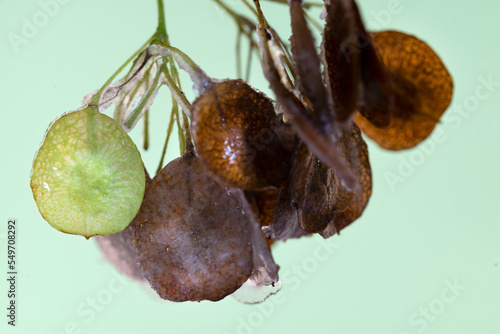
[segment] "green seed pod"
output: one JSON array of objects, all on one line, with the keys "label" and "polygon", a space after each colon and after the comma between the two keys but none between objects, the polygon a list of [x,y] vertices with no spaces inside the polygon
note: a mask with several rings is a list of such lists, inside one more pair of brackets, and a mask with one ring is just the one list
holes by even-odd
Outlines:
[{"label": "green seed pod", "polygon": [[143,164],[137,147],[121,127],[112,119],[102,114],[94,107],[88,107],[83,109],[65,114],[54,122],[48,131],[34,161],[31,179],[31,186],[35,200],[41,214],[50,225],[61,232],[81,235],[87,238],[97,235],[108,235],[122,230],[128,226],[138,212],[144,195],[145,185],[145,176]]}]

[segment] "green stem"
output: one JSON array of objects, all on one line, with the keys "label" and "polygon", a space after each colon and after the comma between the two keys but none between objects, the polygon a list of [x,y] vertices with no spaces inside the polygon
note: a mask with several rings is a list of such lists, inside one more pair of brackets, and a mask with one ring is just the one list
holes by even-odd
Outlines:
[{"label": "green stem", "polygon": [[219,0],[213,0],[221,7],[230,15],[236,20],[238,19],[238,18],[235,12],[233,11],[222,2]]},{"label": "green stem", "polygon": [[257,10],[256,12],[255,8],[252,7],[246,0],[242,0],[243,2],[246,6],[248,8],[258,17],[259,16]]},{"label": "green stem", "polygon": [[238,31],[236,43],[236,51],[235,49],[236,57],[236,67],[237,77],[240,78],[241,78],[241,45],[242,33],[241,27]]},{"label": "green stem", "polygon": [[184,156],[185,148],[185,139],[183,131],[181,124],[178,108],[176,108],[175,111],[175,115],[177,128],[179,141],[179,149],[182,157],[183,154]]},{"label": "green stem", "polygon": [[96,116],[98,112],[98,108],[88,108],[86,109],[87,121],[87,131],[89,146],[92,154],[96,154],[97,152],[97,147],[96,122]]},{"label": "green stem", "polygon": [[260,4],[258,0],[253,1],[256,8],[253,8],[247,0],[242,0],[245,5],[252,10],[253,13],[257,16],[259,23],[263,29],[268,30],[272,36],[275,42],[275,45],[282,51],[284,58],[284,62],[288,69],[294,81],[295,79],[295,72],[291,62],[289,58],[289,54],[288,49],[283,42],[277,33],[271,27],[267,21],[261,9]]},{"label": "green stem", "polygon": [[163,68],[158,68],[156,74],[154,78],[151,86],[142,98],[139,104],[130,114],[124,123],[124,126],[129,129],[131,129],[135,125],[138,120],[140,116],[142,116],[145,110],[146,105],[149,101],[151,97],[156,93],[159,87],[158,84],[159,84]]},{"label": "green stem", "polygon": [[156,38],[161,41],[167,44],[169,44],[169,39],[168,34],[166,28],[163,0],[157,0],[158,8],[158,25],[156,34]]},{"label": "green stem", "polygon": [[183,131],[185,142],[185,152],[194,152],[194,148],[190,132],[190,125],[189,120],[185,113],[182,114],[183,122]]},{"label": "green stem", "polygon": [[165,157],[168,145],[175,121],[175,113],[176,115],[178,109],[178,105],[175,100],[175,99],[172,98],[172,108],[168,125],[167,131],[167,135],[163,148],[160,160],[156,173],[157,174],[161,171]]},{"label": "green stem", "polygon": [[149,147],[149,110],[148,108],[145,112],[143,120],[144,120],[143,141],[143,147],[146,151]]},{"label": "green stem", "polygon": [[252,41],[250,40],[248,52],[247,57],[247,66],[245,76],[245,80],[248,81],[249,81],[250,73],[251,69],[252,57],[252,52],[253,50],[252,45]]},{"label": "green stem", "polygon": [[191,118],[191,104],[185,96],[181,89],[179,89],[179,88],[170,74],[166,71],[164,73],[166,80],[167,87],[168,87],[171,92],[172,96],[181,107],[181,108],[186,115],[190,118]]},{"label": "green stem", "polygon": [[210,77],[188,56],[184,53],[178,49],[169,45],[159,41],[156,41],[151,44],[159,46],[156,50],[157,53],[163,57],[173,57],[180,68],[185,71],[190,75],[191,79],[195,85],[195,87],[198,91],[203,92],[212,81]]}]

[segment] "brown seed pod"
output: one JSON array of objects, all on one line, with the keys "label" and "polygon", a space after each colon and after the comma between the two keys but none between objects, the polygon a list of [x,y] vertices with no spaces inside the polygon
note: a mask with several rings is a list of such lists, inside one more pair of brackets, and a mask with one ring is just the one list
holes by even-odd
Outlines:
[{"label": "brown seed pod", "polygon": [[277,201],[276,199],[273,215],[273,221],[271,225],[263,230],[270,235],[273,240],[279,240],[286,241],[287,239],[298,238],[309,234],[299,227],[299,221],[297,203],[292,199],[288,182],[286,182],[279,190],[279,195]]},{"label": "brown seed pod", "polygon": [[297,202],[298,210],[299,225],[306,233],[317,233],[323,231],[333,218],[336,211],[345,209],[350,202],[352,195],[341,184],[334,171],[316,158],[311,152],[305,143],[300,143],[297,148],[294,154],[292,168],[290,174],[290,189],[293,200]]},{"label": "brown seed pod", "polygon": [[358,180],[359,186],[352,194],[352,198],[349,204],[345,209],[337,211],[334,218],[321,234],[325,239],[340,231],[361,216],[368,202],[372,192],[372,178],[367,146],[362,137],[360,129],[353,122],[350,125],[346,127],[339,142],[342,148],[343,152]]},{"label": "brown seed pod", "polygon": [[373,43],[384,66],[390,85],[394,101],[394,106],[391,114],[390,123],[386,128],[379,128],[360,114],[356,115],[355,122],[367,135],[378,143],[381,147],[392,150],[399,150],[413,147],[430,135],[441,116],[450,104],[453,90],[453,82],[449,73],[437,54],[424,42],[413,36],[394,31],[384,31],[372,34]]},{"label": "brown seed pod", "polygon": [[[124,230],[107,236],[98,236],[94,237],[105,258],[117,268],[118,270],[131,278],[138,280],[143,280],[140,268],[137,259],[137,252],[133,245],[134,233],[137,223],[137,215],[128,226]],[[146,181],[146,191],[151,182],[149,175],[145,169]]]},{"label": "brown seed pod", "polygon": [[138,225],[135,231],[135,241],[143,277],[147,279],[153,288],[162,298],[178,302],[182,301],[219,300],[238,289],[249,277],[253,271],[252,226],[254,217],[242,201],[243,195],[237,196],[218,184],[206,171],[194,154],[188,152],[183,157],[171,161],[153,180],[147,191],[137,218]]},{"label": "brown seed pod", "polygon": [[259,222],[261,226],[267,226],[271,225],[275,203],[278,197],[278,189],[269,189],[264,191],[249,191],[245,192],[246,197],[248,198],[249,202],[255,206],[259,218]]},{"label": "brown seed pod", "polygon": [[208,89],[193,103],[191,132],[196,150],[201,161],[221,184],[246,190],[257,190],[272,186],[279,186],[286,176],[286,172],[288,168],[288,155],[275,134],[274,129],[276,114],[271,100],[241,80],[227,80],[213,85]]}]

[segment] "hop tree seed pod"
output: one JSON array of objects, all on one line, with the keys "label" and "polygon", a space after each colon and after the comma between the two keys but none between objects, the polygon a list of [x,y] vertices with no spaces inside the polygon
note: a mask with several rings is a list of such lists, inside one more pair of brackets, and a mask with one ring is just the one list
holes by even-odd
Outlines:
[{"label": "hop tree seed pod", "polygon": [[156,175],[147,191],[137,219],[138,223],[134,238],[137,249],[139,263],[144,277],[161,298],[179,302],[184,301],[219,300],[235,291],[249,278],[253,270],[252,232],[253,216],[242,204],[239,199],[212,179],[195,155],[188,151],[183,157],[173,160]]},{"label": "hop tree seed pod", "polygon": [[349,225],[361,216],[365,209],[371,196],[372,190],[372,175],[367,146],[361,135],[361,131],[355,123],[351,122],[351,124],[344,129],[343,134],[339,142],[344,154],[356,176],[360,185],[353,193],[348,206],[342,210],[337,211],[333,219],[328,225],[320,234],[325,238],[327,238],[337,233]]},{"label": "hop tree seed pod", "polygon": [[390,121],[387,127],[380,128],[369,119],[360,114],[356,114],[355,121],[365,134],[385,149],[400,150],[413,147],[429,136],[438,122],[441,116],[448,107],[451,101],[453,90],[453,81],[449,73],[437,54],[424,42],[415,37],[396,31],[384,31],[372,34],[373,43],[384,66],[394,99],[394,106],[390,116]]},{"label": "hop tree seed pod", "polygon": [[97,235],[107,235],[123,230],[137,214],[143,198],[145,186],[145,175],[140,154],[135,144],[120,126],[112,119],[102,114],[94,107],[87,107],[80,110],[64,114],[51,125],[34,161],[31,179],[31,186],[34,198],[41,214],[51,226],[64,233],[83,235],[87,238]]},{"label": "hop tree seed pod", "polygon": [[193,103],[191,132],[197,153],[201,161],[221,184],[231,187],[236,187],[246,190],[261,190],[271,186],[279,186],[287,176],[289,155],[274,131],[276,114],[271,100],[261,93],[255,90],[242,80],[227,80],[213,85],[207,90]]}]

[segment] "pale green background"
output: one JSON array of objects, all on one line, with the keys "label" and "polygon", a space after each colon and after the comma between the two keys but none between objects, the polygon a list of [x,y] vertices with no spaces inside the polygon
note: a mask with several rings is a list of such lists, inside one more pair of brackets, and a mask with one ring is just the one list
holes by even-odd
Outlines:
[{"label": "pale green background", "polygon": [[[500,81],[499,4],[488,0],[467,1],[461,0],[419,1],[401,0],[400,11],[378,26],[387,29],[396,29],[415,34],[432,45],[445,61],[456,83],[453,103],[440,127],[444,135],[428,139],[437,143],[434,152],[392,191],[384,175],[396,171],[402,162],[417,157],[419,149],[399,153],[385,152],[369,142],[374,179],[374,192],[364,216],[341,234],[326,241],[337,248],[332,254],[324,253],[318,242],[320,238],[303,239],[276,245],[274,254],[281,271],[284,287],[279,296],[259,307],[240,304],[231,297],[217,303],[208,302],[175,304],[159,300],[148,288],[129,280],[119,283],[116,270],[103,260],[94,242],[56,232],[39,215],[29,188],[29,178],[32,160],[48,124],[61,113],[78,108],[84,95],[99,87],[115,69],[153,33],[156,23],[156,5],[154,1],[129,1],[109,0],[69,1],[16,53],[8,39],[8,33],[20,34],[24,16],[29,20],[42,9],[36,0],[2,0],[0,6],[1,140],[1,191],[0,301],[2,333],[64,333],[68,324],[76,323],[81,333],[313,333],[370,334],[437,333],[500,333],[500,218],[499,201],[500,86],[465,117],[459,115],[457,108],[472,97],[480,85],[479,76]],[[187,53],[214,78],[235,77],[234,55],[235,25],[210,1],[166,1],[167,22],[172,43]],[[5,223],[10,216],[18,219],[19,292],[18,327],[5,326],[6,287]],[[152,146],[143,156],[149,172],[155,170],[165,135],[169,96],[167,90],[162,90],[153,109]],[[430,322],[418,314],[426,308],[440,305],[447,282],[456,282],[466,288]],[[378,25],[375,13],[389,9],[387,0],[363,0],[358,3],[370,28]],[[105,295],[110,283],[121,289],[90,321],[87,306],[87,299]],[[287,37],[287,7],[262,3],[269,19]],[[265,91],[269,91],[255,62],[250,83]],[[138,143],[141,130],[139,126],[131,135]],[[171,145],[169,158],[178,155],[176,145]],[[184,89],[189,93],[191,85],[185,80]],[[238,0],[228,1],[242,10]],[[303,268],[305,274],[300,274],[293,268]]]}]

